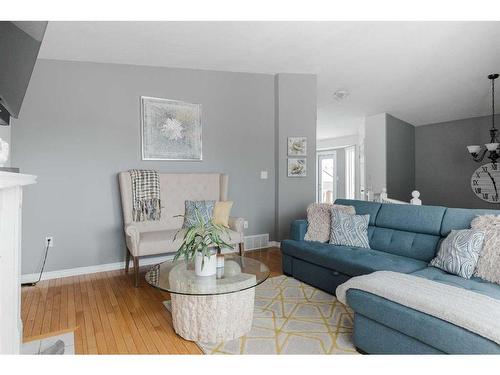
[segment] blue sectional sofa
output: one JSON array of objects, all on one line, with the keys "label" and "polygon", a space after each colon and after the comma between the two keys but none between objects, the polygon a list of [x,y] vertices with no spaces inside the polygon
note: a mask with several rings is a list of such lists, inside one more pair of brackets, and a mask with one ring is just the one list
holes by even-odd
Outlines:
[{"label": "blue sectional sofa", "polygon": [[[292,223],[290,239],[281,242],[283,272],[309,284],[334,294],[336,287],[352,277],[382,270],[406,273],[467,289],[500,299],[500,286],[477,278],[465,279],[427,265],[434,258],[442,238],[446,237],[452,229],[469,229],[471,220],[477,215],[500,214],[500,210],[480,210],[449,208],[434,206],[414,206],[339,199],[334,203],[354,206],[357,214],[370,214],[368,233],[370,249],[331,245],[327,243],[304,241],[307,225],[307,220],[298,220]],[[352,289],[347,292],[347,302],[354,312],[354,325],[353,340],[356,347],[363,352],[377,354],[467,354],[500,353],[500,345],[455,325],[390,301],[370,293]]]}]

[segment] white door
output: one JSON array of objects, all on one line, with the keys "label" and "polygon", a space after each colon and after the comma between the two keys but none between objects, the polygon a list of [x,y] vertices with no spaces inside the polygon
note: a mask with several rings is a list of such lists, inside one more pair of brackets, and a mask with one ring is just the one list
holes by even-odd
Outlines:
[{"label": "white door", "polygon": [[336,189],[337,185],[336,155],[336,154],[335,150],[324,154],[318,154],[318,203],[332,203],[336,200],[337,193]]}]

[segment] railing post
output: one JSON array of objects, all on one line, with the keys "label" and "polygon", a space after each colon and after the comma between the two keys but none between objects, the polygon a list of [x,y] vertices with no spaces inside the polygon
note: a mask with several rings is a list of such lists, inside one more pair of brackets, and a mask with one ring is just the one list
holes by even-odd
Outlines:
[{"label": "railing post", "polygon": [[422,205],[422,201],[418,198],[420,197],[420,192],[415,190],[412,193],[412,199],[410,200],[410,204],[415,205]]}]

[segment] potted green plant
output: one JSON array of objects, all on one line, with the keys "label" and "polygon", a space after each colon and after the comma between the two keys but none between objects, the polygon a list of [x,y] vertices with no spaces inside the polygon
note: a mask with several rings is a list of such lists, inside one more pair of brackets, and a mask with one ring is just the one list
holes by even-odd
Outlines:
[{"label": "potted green plant", "polygon": [[195,267],[195,272],[197,276],[211,276],[216,274],[217,259],[217,249],[232,247],[228,243],[223,240],[222,236],[229,233],[224,226],[213,223],[213,219],[206,220],[196,209],[195,214],[196,221],[194,225],[183,229],[177,232],[176,236],[181,233],[184,233],[182,244],[177,251],[174,257],[174,261],[182,257],[188,262],[194,259]]}]

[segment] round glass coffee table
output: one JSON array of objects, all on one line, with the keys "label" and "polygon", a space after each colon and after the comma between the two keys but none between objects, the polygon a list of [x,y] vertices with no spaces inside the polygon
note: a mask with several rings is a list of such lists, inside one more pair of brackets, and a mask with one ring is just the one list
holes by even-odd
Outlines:
[{"label": "round glass coffee table", "polygon": [[270,272],[268,267],[263,263],[257,260],[232,254],[225,255],[224,268],[217,268],[217,274],[213,276],[195,276],[194,263],[187,263],[183,260],[167,261],[152,267],[146,274],[146,281],[151,285],[164,291],[171,293],[171,308],[173,324],[176,333],[187,340],[209,343],[231,340],[242,336],[250,331],[253,319],[255,287],[265,281],[269,276]]}]

